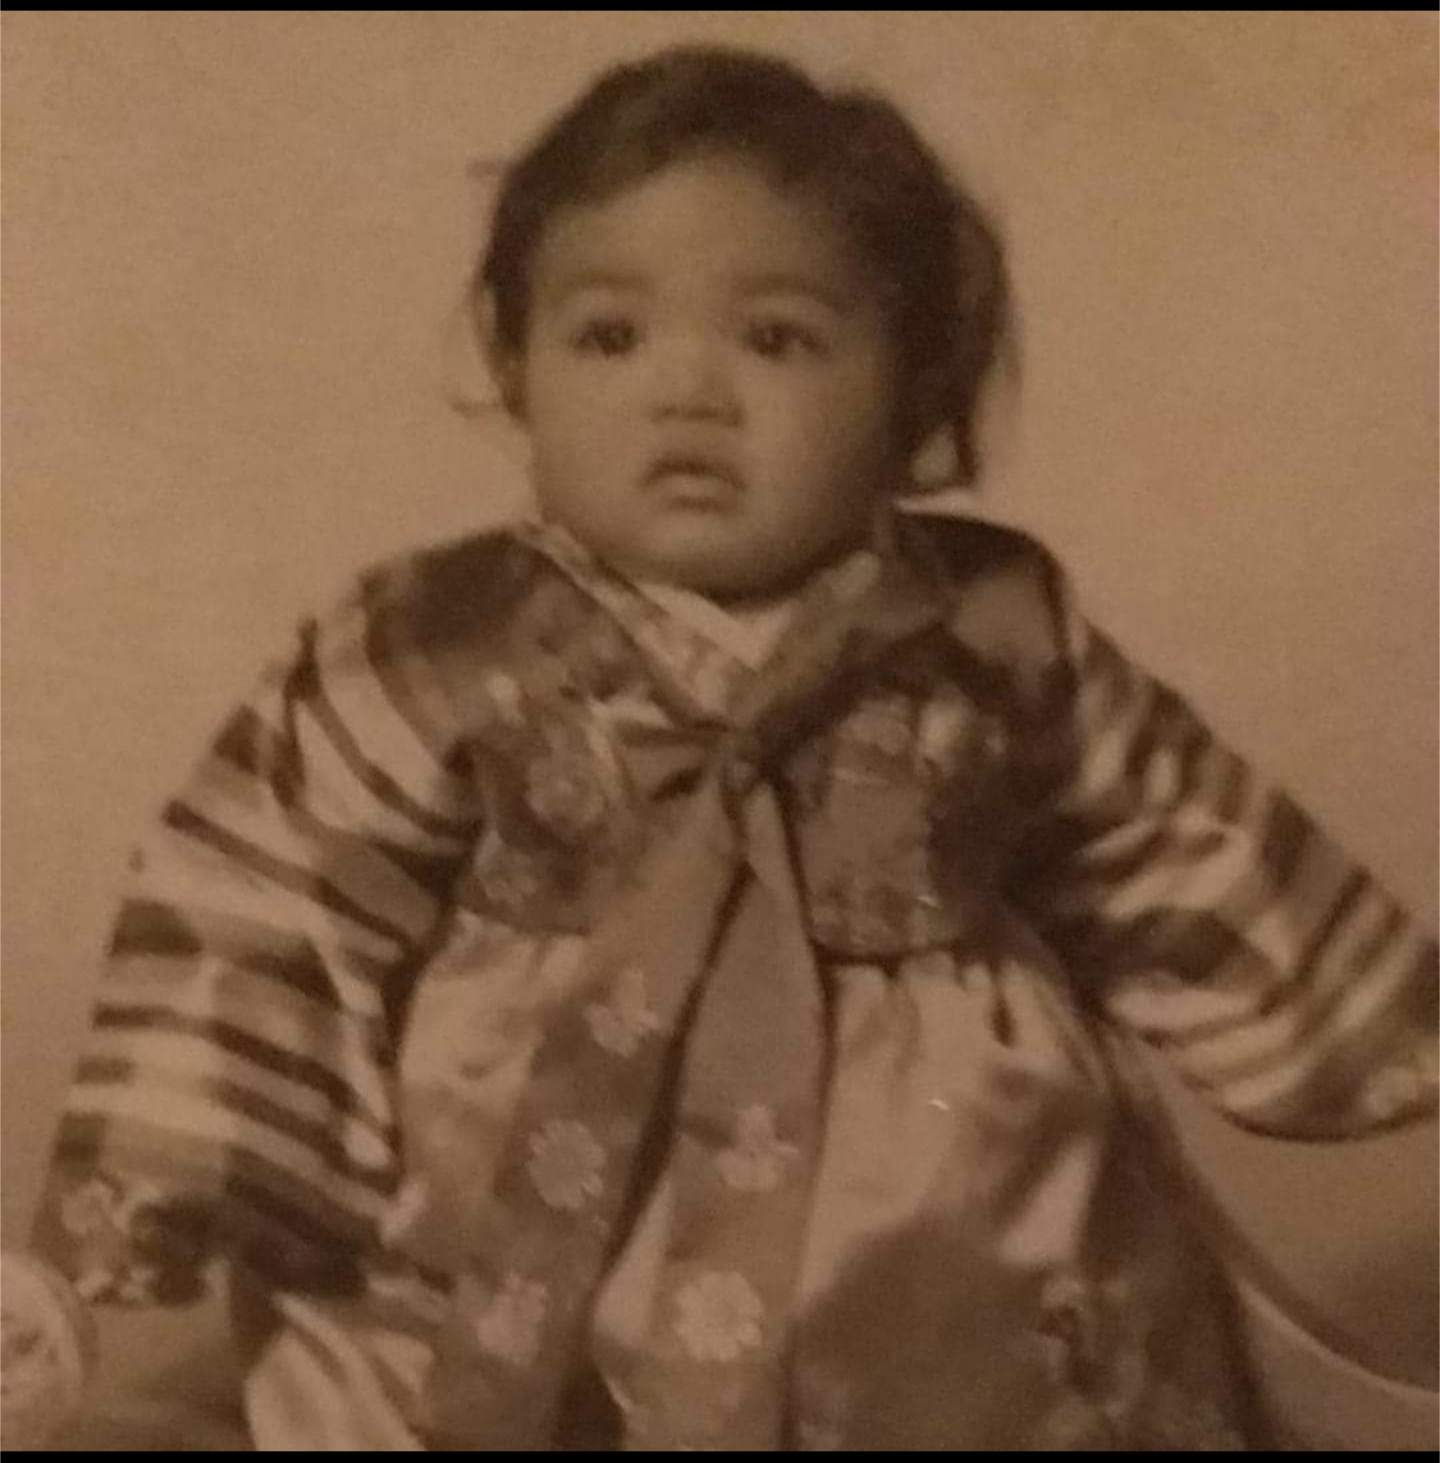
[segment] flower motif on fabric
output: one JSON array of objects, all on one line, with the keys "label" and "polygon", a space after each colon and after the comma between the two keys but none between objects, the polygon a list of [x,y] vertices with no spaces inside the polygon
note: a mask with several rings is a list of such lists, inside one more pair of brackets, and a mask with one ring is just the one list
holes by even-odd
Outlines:
[{"label": "flower motif on fabric", "polygon": [[474,1325],[474,1334],[478,1347],[487,1354],[522,1368],[532,1366],[540,1352],[548,1301],[547,1286],[512,1273],[507,1275],[501,1287]]},{"label": "flower motif on fabric", "polygon": [[619,1056],[632,1056],[647,1036],[659,1030],[663,1023],[649,1005],[644,970],[632,963],[620,971],[607,1002],[589,1004],[585,1010],[585,1019],[595,1042],[603,1049]]},{"label": "flower motif on fabric", "polygon": [[742,1110],[736,1120],[734,1145],[718,1154],[716,1162],[723,1179],[731,1188],[746,1192],[770,1192],[779,1186],[784,1176],[785,1165],[796,1157],[799,1150],[794,1144],[780,1141],[773,1112],[764,1105],[753,1105]]},{"label": "flower motif on fabric", "polygon": [[689,1355],[697,1361],[731,1362],[738,1358],[745,1350],[759,1347],[762,1342],[763,1302],[744,1276],[735,1272],[706,1272],[679,1291],[675,1298],[678,1312],[674,1328]]},{"label": "flower motif on fabric", "polygon": [[530,1138],[531,1157],[526,1171],[544,1202],[552,1208],[569,1212],[579,1212],[603,1194],[602,1172],[605,1156],[603,1148],[584,1124],[574,1120],[552,1120]]},{"label": "flower motif on fabric", "polygon": [[107,1173],[75,1173],[67,1185],[57,1187],[46,1200],[46,1213],[68,1242],[65,1269],[77,1278],[76,1286],[87,1300],[103,1299],[131,1303],[178,1303],[198,1298],[208,1285],[204,1265],[210,1254],[209,1229],[151,1180]]},{"label": "flower motif on fabric", "polygon": [[175,1303],[191,1300],[203,1293],[207,1282],[203,1267],[209,1249],[204,1231],[166,1211],[167,1197],[159,1187],[148,1181],[92,1173],[55,1199],[54,1216],[72,1246],[65,1265],[75,1279],[75,1289],[88,1302],[100,1300],[125,1304]]}]

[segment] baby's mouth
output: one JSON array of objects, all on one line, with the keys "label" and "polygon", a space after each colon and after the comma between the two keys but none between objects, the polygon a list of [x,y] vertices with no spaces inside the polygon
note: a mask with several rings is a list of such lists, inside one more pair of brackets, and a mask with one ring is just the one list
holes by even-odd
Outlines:
[{"label": "baby's mouth", "polygon": [[647,489],[653,489],[668,503],[680,506],[715,509],[728,507],[738,499],[744,489],[742,478],[728,462],[701,454],[674,453],[659,457],[646,472],[644,482]]}]

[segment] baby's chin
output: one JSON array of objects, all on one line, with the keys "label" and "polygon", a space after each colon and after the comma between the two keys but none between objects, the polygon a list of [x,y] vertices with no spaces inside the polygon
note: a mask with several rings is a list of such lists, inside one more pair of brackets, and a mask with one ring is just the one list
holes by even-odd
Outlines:
[{"label": "baby's chin", "polygon": [[704,532],[704,525],[686,523],[644,526],[639,533],[626,533],[620,524],[577,521],[578,515],[554,515],[594,555],[633,582],[680,588],[729,606],[761,605],[794,593],[818,571],[872,541],[874,529],[856,524],[846,531],[770,536],[754,533]]},{"label": "baby's chin", "polygon": [[755,546],[743,553],[700,550],[678,553],[627,551],[622,545],[600,550],[600,554],[634,582],[657,584],[687,590],[732,608],[764,604],[793,594],[820,569],[844,555],[853,545],[815,544],[800,550],[779,551]]}]

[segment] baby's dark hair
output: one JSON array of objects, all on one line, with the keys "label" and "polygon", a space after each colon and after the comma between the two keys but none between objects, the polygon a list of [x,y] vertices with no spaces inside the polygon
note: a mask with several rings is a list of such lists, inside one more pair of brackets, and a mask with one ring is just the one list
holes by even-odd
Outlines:
[{"label": "baby's dark hair", "polygon": [[532,258],[553,215],[569,206],[600,201],[680,160],[720,153],[752,160],[781,186],[805,191],[836,209],[882,289],[901,354],[899,446],[910,453],[942,431],[954,442],[955,480],[969,484],[978,474],[975,417],[982,387],[1012,329],[1009,283],[1000,236],[977,204],[949,178],[931,150],[889,101],[861,90],[823,91],[793,65],[769,56],[720,46],[680,46],[604,73],[504,175],[488,243],[471,282],[475,320],[488,322],[487,349],[516,357],[526,342]]}]

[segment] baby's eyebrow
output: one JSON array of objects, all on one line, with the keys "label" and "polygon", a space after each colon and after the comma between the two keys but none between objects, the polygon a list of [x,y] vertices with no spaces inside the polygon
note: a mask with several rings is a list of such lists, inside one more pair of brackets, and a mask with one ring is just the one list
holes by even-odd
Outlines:
[{"label": "baby's eyebrow", "polygon": [[[736,293],[746,299],[781,296],[806,300],[838,316],[848,316],[857,306],[857,298],[841,288],[809,274],[785,270],[765,270],[738,275],[732,283]],[[579,268],[556,279],[544,287],[544,295],[551,306],[562,306],[577,296],[592,292],[641,294],[653,289],[652,279],[643,272],[600,266]]]},{"label": "baby's eyebrow", "polygon": [[852,295],[813,276],[784,271],[767,271],[761,273],[742,275],[737,282],[740,292],[748,296],[781,295],[805,297],[839,316],[849,314],[858,303]]},{"label": "baby's eyebrow", "polygon": [[647,288],[647,280],[642,273],[606,268],[585,268],[563,276],[552,284],[545,292],[554,303],[562,303],[576,295],[591,291],[603,291],[637,293]]}]

